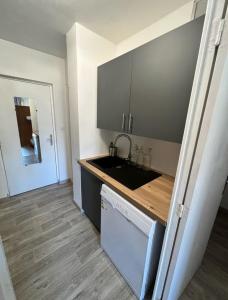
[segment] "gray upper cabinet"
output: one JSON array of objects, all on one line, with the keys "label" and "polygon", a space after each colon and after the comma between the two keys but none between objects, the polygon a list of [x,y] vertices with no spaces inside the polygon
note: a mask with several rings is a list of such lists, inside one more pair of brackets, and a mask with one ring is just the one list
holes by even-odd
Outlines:
[{"label": "gray upper cabinet", "polygon": [[112,130],[119,131],[125,131],[127,124],[127,119],[129,112],[130,91],[131,75],[131,54],[125,54],[99,67],[98,68],[98,87],[97,120],[97,127],[99,128]]},{"label": "gray upper cabinet", "polygon": [[[99,128],[128,132],[137,135],[174,142],[181,143],[186,119],[196,65],[202,32],[204,17],[200,17],[138,48],[103,65],[98,68],[98,99],[97,124]],[[124,121],[123,116],[125,116],[125,124]]]},{"label": "gray upper cabinet", "polygon": [[176,29],[135,50],[133,56],[132,82],[130,111],[133,118],[133,134],[141,136],[145,136],[157,139],[181,143],[184,129],[191,92],[200,43],[203,24],[203,18],[199,18]]}]

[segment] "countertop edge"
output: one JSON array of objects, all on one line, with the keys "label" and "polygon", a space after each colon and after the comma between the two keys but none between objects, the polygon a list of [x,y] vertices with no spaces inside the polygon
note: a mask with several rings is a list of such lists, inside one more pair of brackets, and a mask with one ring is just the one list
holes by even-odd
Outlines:
[{"label": "countertop edge", "polygon": [[[117,192],[132,204],[149,216],[154,219],[166,226],[167,224],[167,220],[168,216],[167,214],[167,218],[165,218],[155,209],[150,207],[150,209],[145,206],[135,199],[133,199],[138,197],[133,197],[133,195],[130,196],[129,194],[133,194],[135,192],[122,185],[122,184],[103,172],[99,169],[94,166],[93,166],[86,161],[94,158],[89,158],[87,159],[82,159],[77,161],[79,165],[95,176]],[[168,175],[163,175],[163,177],[168,178],[172,181],[174,182],[174,178]],[[103,156],[96,156],[96,158],[101,157]],[[171,201],[171,197],[170,195],[170,199]]]}]

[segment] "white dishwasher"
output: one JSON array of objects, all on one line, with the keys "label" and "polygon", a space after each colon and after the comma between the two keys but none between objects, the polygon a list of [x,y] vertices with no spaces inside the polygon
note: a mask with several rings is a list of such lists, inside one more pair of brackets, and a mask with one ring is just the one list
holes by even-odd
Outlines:
[{"label": "white dishwasher", "polygon": [[101,191],[102,204],[101,205],[101,245],[112,261],[113,263],[131,287],[138,298],[143,300],[147,293],[153,286],[156,275],[160,254],[164,233],[164,226],[149,217],[132,205],[122,197],[107,186],[103,184]]}]

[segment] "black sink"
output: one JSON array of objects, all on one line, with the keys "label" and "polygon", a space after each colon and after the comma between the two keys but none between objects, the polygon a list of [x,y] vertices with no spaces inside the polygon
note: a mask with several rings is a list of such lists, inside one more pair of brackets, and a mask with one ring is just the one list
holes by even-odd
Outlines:
[{"label": "black sink", "polygon": [[124,159],[117,157],[105,156],[107,157],[97,158],[99,159],[88,160],[89,163],[97,167],[98,168],[103,170],[104,169],[115,168],[121,166],[128,163],[127,162],[125,159]]},{"label": "black sink", "polygon": [[117,157],[106,156],[108,157],[97,158],[99,159],[88,160],[87,162],[96,167],[113,178],[132,190],[136,189],[145,184],[161,176],[162,175],[152,170],[140,168],[136,166],[127,160]]}]

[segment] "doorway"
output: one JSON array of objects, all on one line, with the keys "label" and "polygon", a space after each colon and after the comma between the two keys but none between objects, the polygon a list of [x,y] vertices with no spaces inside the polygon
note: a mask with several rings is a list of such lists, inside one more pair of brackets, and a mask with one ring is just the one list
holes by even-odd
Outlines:
[{"label": "doorway", "polygon": [[25,192],[48,185],[58,182],[56,153],[52,107],[52,99],[51,86],[47,84],[40,84],[26,81],[18,80],[11,78],[0,77],[0,88],[1,92],[0,103],[0,131],[1,151],[7,180],[9,196],[11,196]]}]

